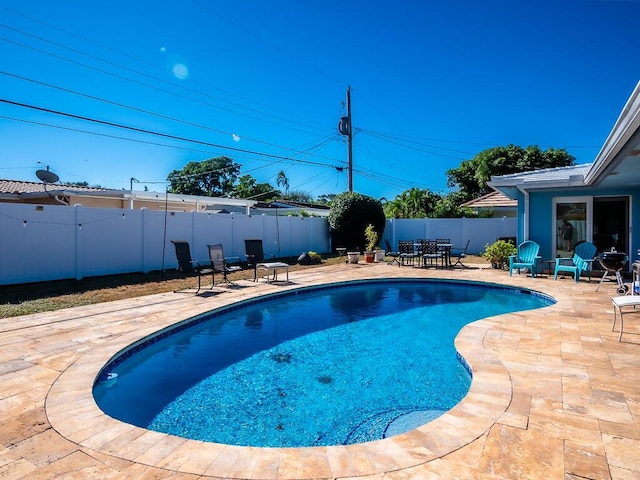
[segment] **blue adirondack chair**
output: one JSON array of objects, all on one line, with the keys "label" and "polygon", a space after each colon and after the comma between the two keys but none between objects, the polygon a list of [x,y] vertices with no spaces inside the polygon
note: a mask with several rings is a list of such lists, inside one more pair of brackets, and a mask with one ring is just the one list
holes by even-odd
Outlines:
[{"label": "blue adirondack chair", "polygon": [[557,279],[558,272],[571,272],[574,276],[575,281],[578,282],[583,272],[588,274],[590,282],[591,278],[591,263],[593,260],[597,253],[597,248],[592,242],[581,242],[575,246],[574,254],[572,258],[557,258],[554,275],[554,280]]},{"label": "blue adirondack chair", "polygon": [[541,258],[538,254],[540,247],[536,242],[528,240],[522,243],[517,248],[517,254],[509,256],[509,273],[511,277],[513,269],[517,269],[519,274],[521,269],[529,269],[532,277],[535,277],[537,265]]}]

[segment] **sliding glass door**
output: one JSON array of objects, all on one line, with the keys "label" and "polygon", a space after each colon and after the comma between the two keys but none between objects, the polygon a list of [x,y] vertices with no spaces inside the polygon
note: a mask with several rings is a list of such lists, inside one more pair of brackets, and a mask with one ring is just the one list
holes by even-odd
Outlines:
[{"label": "sliding glass door", "polygon": [[554,217],[555,235],[553,245],[556,257],[571,257],[576,244],[583,241],[588,241],[591,237],[590,221],[591,213],[591,202],[589,198],[575,198],[560,198],[555,201]]},{"label": "sliding glass door", "polygon": [[631,259],[629,236],[630,227],[629,218],[629,196],[624,196],[610,197],[561,197],[554,199],[553,222],[554,229],[553,250],[554,257],[571,257],[576,244],[583,241],[588,241],[594,243],[598,249],[598,252],[609,251],[614,247],[616,251],[627,253]]},{"label": "sliding glass door", "polygon": [[616,251],[628,254],[630,259],[634,257],[629,250],[629,198],[625,196],[623,197],[595,197],[593,200],[593,242],[598,248],[598,252],[609,251],[614,247]]}]

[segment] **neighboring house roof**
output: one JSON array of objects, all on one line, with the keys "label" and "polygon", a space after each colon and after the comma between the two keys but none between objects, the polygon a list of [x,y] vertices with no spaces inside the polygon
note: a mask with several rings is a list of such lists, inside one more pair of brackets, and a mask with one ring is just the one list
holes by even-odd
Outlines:
[{"label": "neighboring house roof", "polygon": [[73,186],[32,182],[0,179],[0,201],[6,201],[14,203],[51,203],[68,205],[86,201],[91,201],[89,206],[98,207],[134,208],[171,209],[184,211],[189,210],[204,211],[202,210],[222,211],[235,209],[238,213],[250,214],[249,209],[258,202],[254,200],[238,199],[219,197],[198,196],[145,191],[121,190],[113,190],[101,188]]},{"label": "neighboring house roof", "polygon": [[638,82],[605,142],[593,163],[505,175],[492,177],[488,185],[515,199],[518,190],[529,190],[564,187],[604,186],[609,187],[628,187],[640,185],[640,82]]},{"label": "neighboring house roof", "polygon": [[494,191],[487,194],[462,204],[461,206],[473,209],[498,208],[517,208],[517,200],[509,198],[502,193],[497,191]]},{"label": "neighboring house roof", "polygon": [[54,184],[48,184],[45,191],[45,184],[41,182],[33,182],[13,180],[4,179],[0,179],[0,194],[15,194],[38,193],[42,193],[54,191],[69,190],[87,192],[99,192],[106,191],[105,189],[92,187],[70,186],[66,186]]},{"label": "neighboring house roof", "polygon": [[324,217],[328,215],[330,208],[328,205],[303,202],[299,202],[287,200],[275,200],[271,202],[258,202],[255,206],[256,211],[268,214],[273,214],[273,210],[277,213],[278,208],[286,212],[297,213],[301,210],[303,210],[311,215],[320,216]]},{"label": "neighboring house roof", "polygon": [[325,204],[321,204],[305,202],[294,201],[290,200],[278,199],[270,203],[278,206],[286,206],[299,208],[306,209],[304,208],[324,210],[328,210],[331,208]]}]

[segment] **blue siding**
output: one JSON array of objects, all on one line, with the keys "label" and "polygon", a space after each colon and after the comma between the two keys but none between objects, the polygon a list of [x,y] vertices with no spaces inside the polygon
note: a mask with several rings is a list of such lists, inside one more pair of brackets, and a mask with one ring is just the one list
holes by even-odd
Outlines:
[{"label": "blue siding", "polygon": [[[541,246],[540,255],[544,258],[550,258],[553,250],[552,243],[555,234],[551,220],[553,216],[553,199],[557,197],[580,197],[589,196],[593,197],[610,196],[622,196],[631,195],[630,200],[631,224],[632,230],[630,248],[630,263],[636,259],[635,253],[640,246],[640,232],[635,232],[632,225],[640,225],[640,188],[618,189],[579,188],[573,189],[534,191],[529,193],[529,239],[537,242]],[[524,241],[524,194],[518,193],[518,242]]]}]

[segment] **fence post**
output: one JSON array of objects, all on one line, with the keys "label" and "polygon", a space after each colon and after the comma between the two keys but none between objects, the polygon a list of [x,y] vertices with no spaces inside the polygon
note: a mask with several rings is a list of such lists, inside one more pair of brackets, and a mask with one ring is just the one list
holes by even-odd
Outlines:
[{"label": "fence post", "polygon": [[82,231],[82,222],[80,217],[80,213],[81,205],[78,204],[74,205],[75,211],[75,225],[71,228],[75,228],[75,264],[76,280],[81,280],[83,277],[82,273],[81,256],[80,252],[81,250],[82,241],[81,237]]}]

